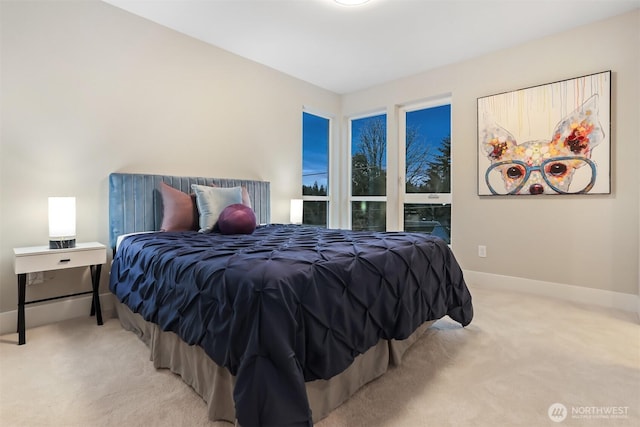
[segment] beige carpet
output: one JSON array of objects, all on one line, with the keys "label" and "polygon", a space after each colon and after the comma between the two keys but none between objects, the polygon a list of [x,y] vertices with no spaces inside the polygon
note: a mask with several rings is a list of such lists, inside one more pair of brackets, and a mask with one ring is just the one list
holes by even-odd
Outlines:
[{"label": "beige carpet", "polygon": [[[351,399],[318,423],[316,427],[529,426],[640,426],[640,329],[636,314],[585,306],[523,294],[472,288],[476,315],[471,325],[463,329],[447,318],[438,322],[407,353],[402,367],[393,369],[381,378],[365,386]],[[17,334],[0,337],[0,426],[191,426],[228,427],[232,424],[207,421],[205,402],[176,376],[166,370],[154,370],[146,346],[134,335],[121,329],[117,319],[109,319],[102,328],[96,326],[93,318],[83,318],[27,330],[27,345],[17,346]],[[553,422],[548,414],[550,405],[563,404],[568,413],[563,422]]]}]

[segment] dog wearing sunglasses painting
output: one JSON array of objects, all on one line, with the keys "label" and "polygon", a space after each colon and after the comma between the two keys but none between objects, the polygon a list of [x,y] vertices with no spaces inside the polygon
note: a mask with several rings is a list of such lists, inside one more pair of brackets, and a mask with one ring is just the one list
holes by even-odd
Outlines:
[{"label": "dog wearing sunglasses painting", "polygon": [[495,122],[486,122],[480,136],[480,143],[491,163],[485,173],[485,181],[492,194],[505,195],[528,194],[532,195],[549,194],[577,194],[589,192],[595,183],[597,172],[595,163],[591,159],[592,149],[604,140],[604,132],[598,120],[598,94],[592,96],[574,111],[565,117],[556,125],[550,140],[537,140],[518,143],[512,134]]}]

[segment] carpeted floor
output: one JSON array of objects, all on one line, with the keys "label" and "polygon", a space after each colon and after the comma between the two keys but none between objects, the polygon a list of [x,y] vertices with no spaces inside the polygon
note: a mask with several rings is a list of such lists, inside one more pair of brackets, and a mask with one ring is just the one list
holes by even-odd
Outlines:
[{"label": "carpeted floor", "polygon": [[[640,328],[636,314],[585,306],[523,294],[473,288],[475,320],[464,330],[448,318],[439,321],[406,353],[403,365],[364,387],[351,399],[318,423],[316,427],[537,426],[640,426]],[[204,401],[175,375],[152,367],[147,347],[132,333],[122,330],[117,319],[109,319],[102,328],[96,326],[93,318],[82,318],[27,330],[27,345],[17,346],[17,333],[0,337],[0,426],[11,426],[188,426],[231,427],[228,423],[207,421]],[[562,404],[566,409],[566,419],[552,421],[548,411],[553,404]]]}]

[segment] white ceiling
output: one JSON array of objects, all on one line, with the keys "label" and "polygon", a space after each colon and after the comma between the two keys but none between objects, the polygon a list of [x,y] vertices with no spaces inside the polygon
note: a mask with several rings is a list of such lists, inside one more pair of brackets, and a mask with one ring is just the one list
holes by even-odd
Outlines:
[{"label": "white ceiling", "polygon": [[[344,94],[431,69],[482,55],[623,13],[640,7],[640,0],[371,0],[363,6],[342,7],[331,0],[103,0],[108,3],[160,24],[334,92]],[[567,47],[569,61],[571,50]]]}]

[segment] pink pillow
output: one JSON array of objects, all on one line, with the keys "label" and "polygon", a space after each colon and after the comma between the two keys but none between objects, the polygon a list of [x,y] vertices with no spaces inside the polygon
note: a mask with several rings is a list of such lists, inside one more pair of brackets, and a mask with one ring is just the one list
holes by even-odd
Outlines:
[{"label": "pink pillow", "polygon": [[199,226],[199,217],[196,205],[195,194],[187,194],[170,186],[164,182],[160,182],[159,189],[162,197],[163,209],[163,215],[161,231],[183,231],[198,230]]},{"label": "pink pillow", "polygon": [[243,204],[232,204],[223,209],[218,219],[217,226],[222,234],[252,234],[256,227],[256,219],[255,214],[251,208]]},{"label": "pink pillow", "polygon": [[252,208],[251,199],[250,201],[250,196],[246,187],[244,186],[242,186],[242,201],[243,205],[248,206],[246,207]]}]

